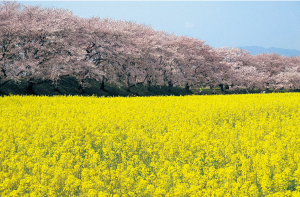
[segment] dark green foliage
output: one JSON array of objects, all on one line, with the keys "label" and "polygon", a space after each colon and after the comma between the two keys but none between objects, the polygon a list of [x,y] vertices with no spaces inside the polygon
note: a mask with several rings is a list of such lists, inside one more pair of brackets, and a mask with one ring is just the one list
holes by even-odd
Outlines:
[{"label": "dark green foliage", "polygon": [[[132,96],[136,93],[140,96],[168,96],[172,95],[176,96],[185,95],[200,95],[199,87],[191,87],[187,93],[186,89],[183,87],[173,87],[169,88],[168,86],[151,86],[150,92],[145,85],[141,84],[136,84],[138,85],[131,84],[130,92],[125,86],[119,87],[113,84],[105,83],[105,89],[103,90],[100,89],[101,83],[95,80],[91,79],[87,79],[89,86],[81,90],[78,82],[75,77],[63,76],[58,82],[57,88],[52,81],[44,81],[40,79],[34,80],[32,84],[31,91],[29,87],[30,83],[23,78],[22,78],[20,83],[15,82],[11,80],[7,82],[7,80],[3,79],[0,82],[0,96],[9,95],[42,95],[46,96],[63,95],[74,95],[93,96],[91,95],[100,96],[121,96],[125,97],[128,96]],[[225,89],[224,94],[247,94],[247,90],[231,90]],[[202,88],[202,92],[201,95],[213,95],[213,89],[207,88]],[[300,90],[276,90],[275,93],[292,92],[300,92]],[[220,88],[215,88],[217,96],[222,93]],[[248,93],[260,93],[261,90],[255,89]],[[271,93],[274,91],[271,89],[267,89],[265,93]]]},{"label": "dark green foliage", "polygon": [[7,95],[12,94],[14,95],[21,94],[25,95],[27,93],[26,88],[28,87],[29,83],[18,83],[12,80],[9,81],[5,80],[1,80],[0,83],[0,95]]},{"label": "dark green foliage", "polygon": [[151,86],[150,91],[142,84],[133,85],[129,91],[125,86],[119,87],[113,84],[105,83],[105,89],[103,90],[100,89],[101,83],[95,80],[91,79],[86,79],[86,81],[89,85],[83,89],[80,86],[78,81],[73,77],[65,76],[60,78],[57,86],[51,81],[45,81],[38,79],[33,80],[30,88],[30,83],[23,78],[21,79],[21,83],[17,83],[13,81],[5,83],[5,79],[1,81],[2,87],[0,84],[0,96],[12,94],[13,95],[42,95],[46,96],[63,95],[74,95],[93,96],[91,95],[100,96],[132,96],[136,93],[140,96],[170,95],[176,95],[174,96],[185,95],[190,95],[194,93],[190,91],[188,93],[184,88],[176,87],[172,87],[169,92],[169,87],[165,86]]}]

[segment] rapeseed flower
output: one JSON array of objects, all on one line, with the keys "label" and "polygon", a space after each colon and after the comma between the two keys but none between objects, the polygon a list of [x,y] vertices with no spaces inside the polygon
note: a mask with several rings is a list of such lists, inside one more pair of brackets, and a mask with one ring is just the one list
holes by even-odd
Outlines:
[{"label": "rapeseed flower", "polygon": [[300,129],[300,94],[296,93],[280,94],[247,95],[143,97],[127,98],[119,97],[105,98],[73,96],[8,96],[0,97],[0,196],[221,196],[300,196]]}]

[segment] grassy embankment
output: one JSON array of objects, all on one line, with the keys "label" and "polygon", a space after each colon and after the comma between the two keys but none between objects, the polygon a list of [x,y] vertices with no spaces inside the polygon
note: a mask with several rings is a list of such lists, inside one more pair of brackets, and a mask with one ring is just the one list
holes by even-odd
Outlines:
[{"label": "grassy embankment", "polygon": [[[105,83],[105,89],[100,91],[100,82],[91,79],[87,79],[89,86],[82,90],[79,85],[78,81],[74,78],[70,77],[62,77],[58,85],[55,89],[51,81],[46,81],[36,80],[29,90],[30,84],[23,79],[22,78],[21,83],[16,83],[12,81],[5,83],[5,79],[0,81],[0,96],[9,95],[43,95],[47,96],[62,95],[72,95],[93,96],[91,95],[108,97],[115,96],[121,96],[123,97],[132,96],[136,93],[140,96],[168,96],[172,95],[176,96],[185,95],[200,95],[200,87],[191,87],[188,91],[183,87],[172,87],[170,88],[166,86],[151,86],[150,90],[146,89],[148,88],[142,84],[134,85],[128,89],[125,86],[119,87],[113,84]],[[215,88],[216,95],[223,94],[247,94],[247,90],[234,90],[226,89],[222,94],[220,87]],[[202,92],[201,95],[213,95],[213,89],[207,88],[202,88]],[[300,90],[276,90],[276,93],[293,92],[300,92]],[[260,93],[261,90],[255,89],[248,93]],[[272,93],[274,89],[267,89],[265,93]]]}]

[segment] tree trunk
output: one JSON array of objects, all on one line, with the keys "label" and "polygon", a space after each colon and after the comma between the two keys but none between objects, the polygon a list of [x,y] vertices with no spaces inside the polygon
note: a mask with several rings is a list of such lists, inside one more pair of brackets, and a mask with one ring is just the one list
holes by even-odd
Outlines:
[{"label": "tree trunk", "polygon": [[151,85],[151,81],[148,80],[147,83],[147,90],[150,91]]},{"label": "tree trunk", "polygon": [[30,94],[35,95],[37,94],[33,91],[33,88],[32,88],[35,83],[34,83],[31,81],[29,81],[29,84],[27,88],[27,92]]},{"label": "tree trunk", "polygon": [[102,80],[100,88],[102,90],[104,90],[104,80]]},{"label": "tree trunk", "polygon": [[[84,89],[82,85],[82,83],[81,83],[78,88],[79,91],[80,89],[80,93],[83,94],[85,93]],[[83,82],[83,80],[80,81]]]},{"label": "tree trunk", "polygon": [[186,92],[189,92],[189,89],[190,87],[188,83],[187,82],[185,88]]},{"label": "tree trunk", "polygon": [[100,89],[100,90],[105,91],[104,84],[104,77],[101,82]]},{"label": "tree trunk", "polygon": [[102,77],[102,78],[100,86],[100,91],[108,92],[107,91],[105,88],[105,83],[104,83],[106,78],[103,76]]},{"label": "tree trunk", "polygon": [[55,91],[58,91],[58,87],[57,82],[54,81],[54,82],[53,86]]},{"label": "tree trunk", "polygon": [[172,89],[173,85],[172,81],[169,81],[168,84],[169,85],[168,88],[168,92],[171,92],[171,87]]},{"label": "tree trunk", "polygon": [[128,75],[126,81],[127,87],[127,91],[130,92],[131,92],[130,89],[131,87],[129,82],[129,78]]},{"label": "tree trunk", "polygon": [[224,91],[223,84],[219,84],[219,86],[221,87],[221,91],[223,94]]}]

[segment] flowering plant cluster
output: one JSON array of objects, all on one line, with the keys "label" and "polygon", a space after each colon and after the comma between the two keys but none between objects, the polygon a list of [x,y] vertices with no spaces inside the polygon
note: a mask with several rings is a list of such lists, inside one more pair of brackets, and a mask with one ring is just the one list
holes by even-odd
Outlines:
[{"label": "flowering plant cluster", "polygon": [[299,116],[300,94],[296,93],[278,94],[240,95],[165,97],[116,97],[106,98],[71,96],[40,97],[36,96],[10,96],[0,97],[0,196],[166,196],[300,196],[300,147]]},{"label": "flowering plant cluster", "polygon": [[89,78],[100,82],[100,90],[105,90],[105,84],[112,83],[120,87],[125,86],[129,92],[132,85],[142,84],[147,85],[148,89],[155,85],[179,86],[188,88],[192,86],[221,86],[222,90],[224,85],[239,89],[245,88],[248,92],[256,88],[264,89],[269,88],[278,89],[282,88],[289,89],[299,89],[300,67],[300,57],[287,57],[276,54],[264,54],[252,55],[243,49],[225,47],[215,48],[196,38],[184,36],[178,36],[162,31],[157,31],[151,27],[133,22],[117,21],[106,18],[102,19],[93,17],[88,19],[76,16],[72,12],[60,9],[42,8],[38,6],[28,6],[15,2],[0,2],[0,87],[10,81],[20,82],[21,78],[27,81],[29,92],[34,93],[33,85],[51,81],[57,91],[61,76],[71,76],[76,78],[82,91],[89,86]]}]

